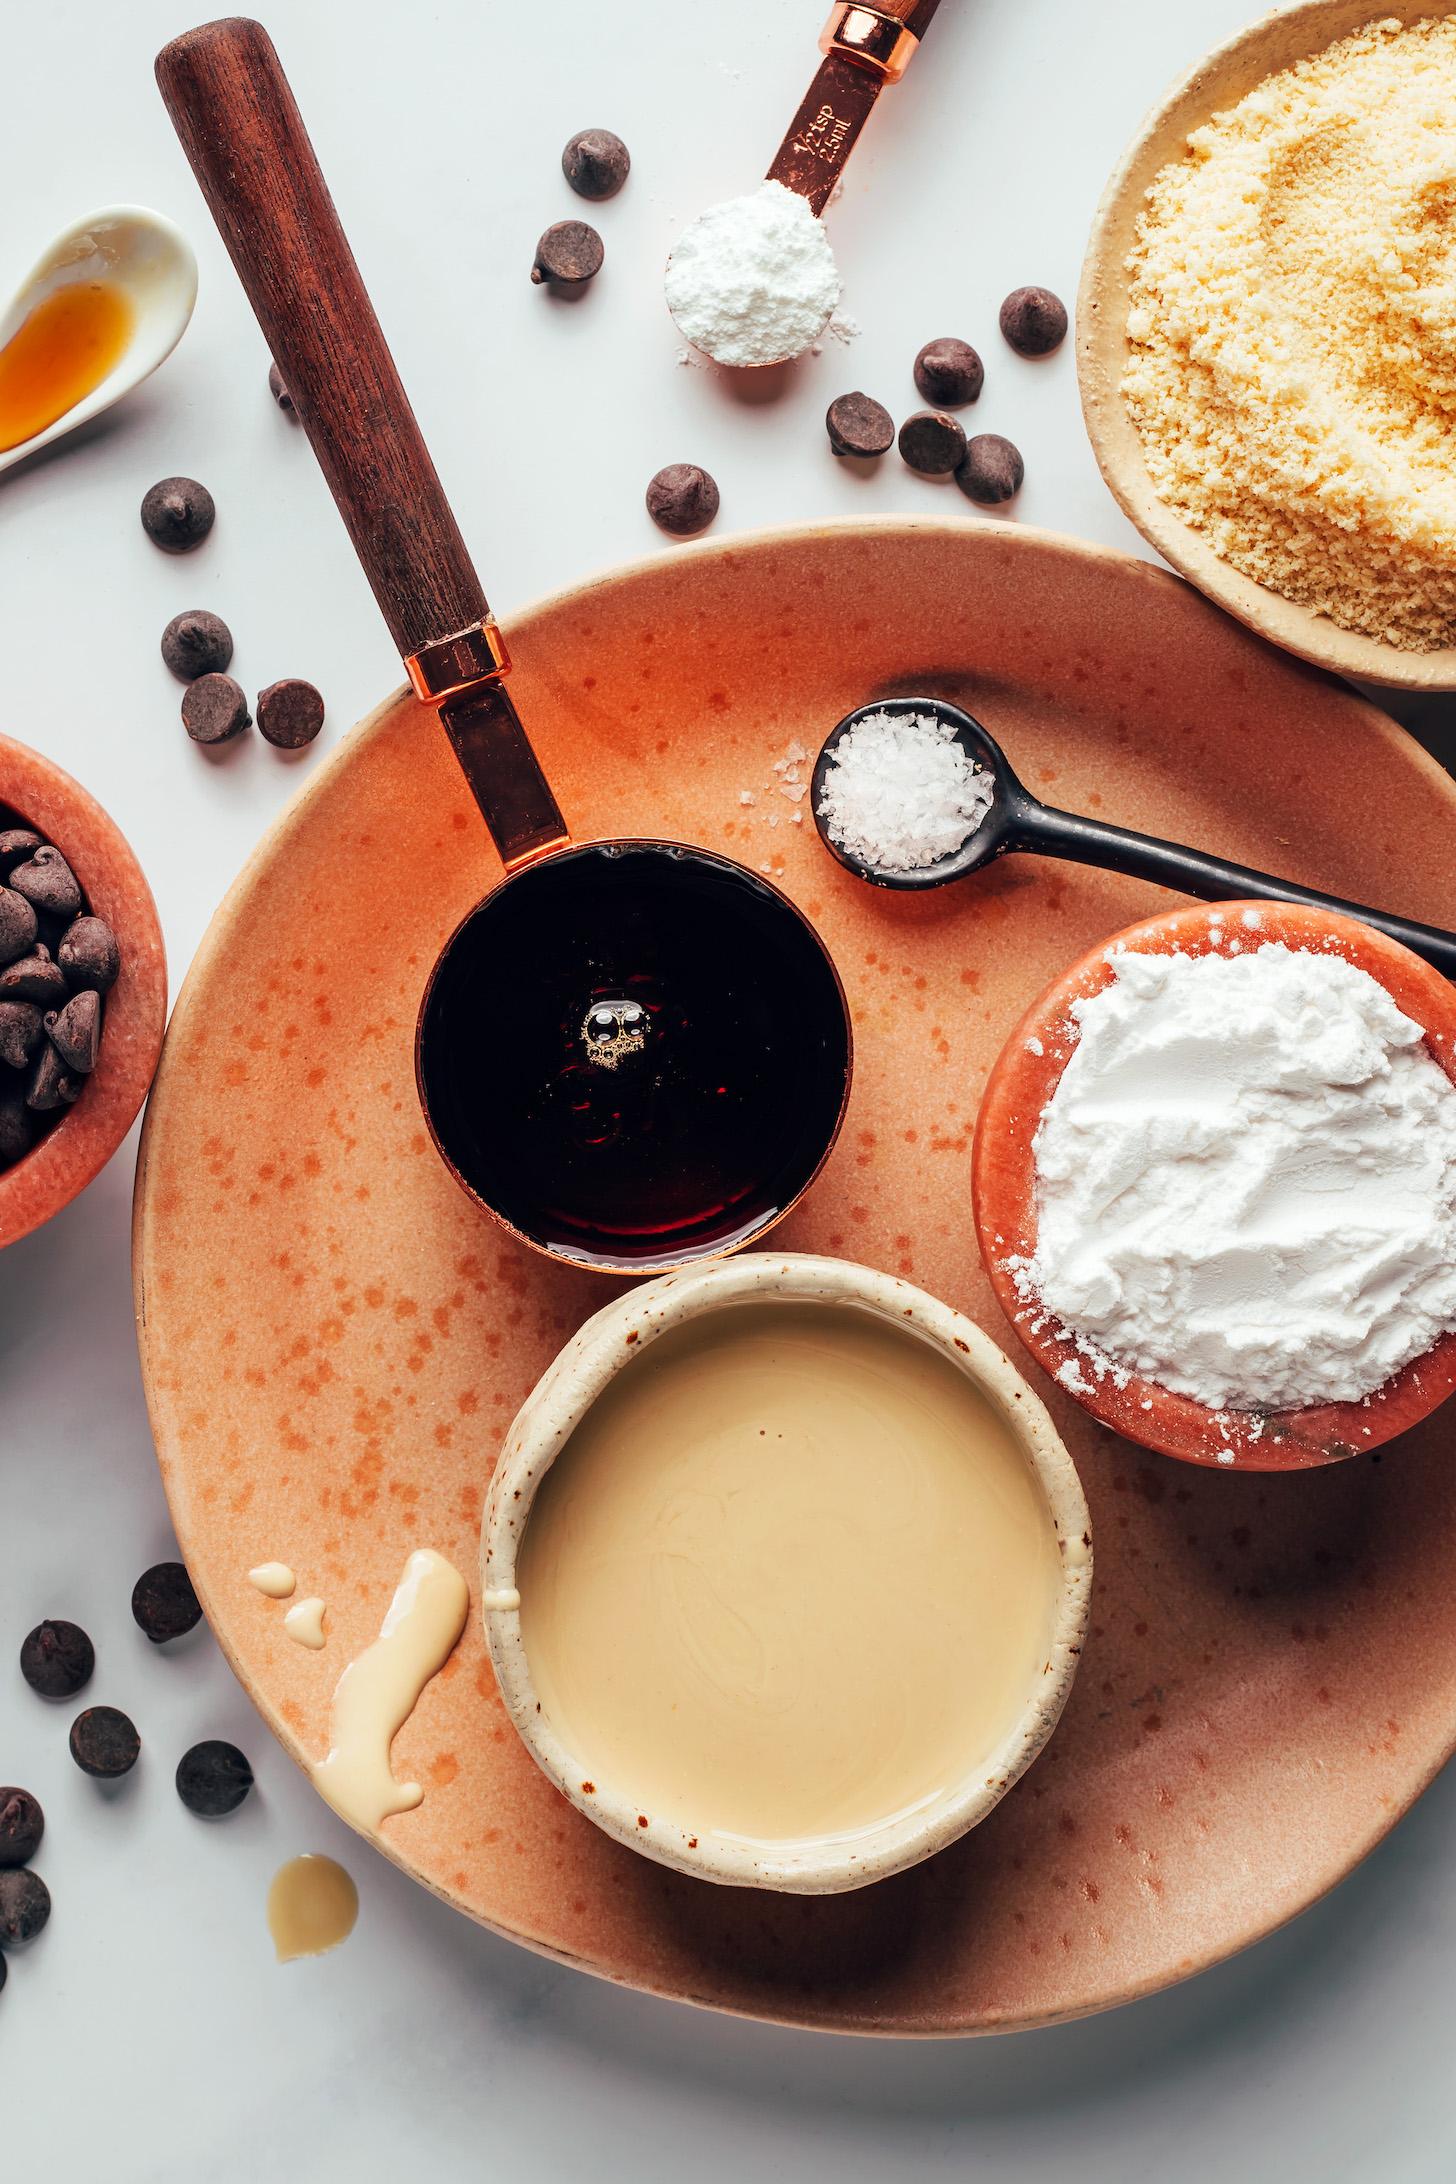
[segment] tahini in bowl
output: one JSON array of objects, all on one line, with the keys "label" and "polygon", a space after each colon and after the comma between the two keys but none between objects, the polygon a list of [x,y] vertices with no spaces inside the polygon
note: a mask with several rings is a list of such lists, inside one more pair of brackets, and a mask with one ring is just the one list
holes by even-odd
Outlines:
[{"label": "tahini in bowl", "polygon": [[[709,1881],[795,1893],[825,1894],[856,1888],[909,1867],[945,1847],[982,1821],[1036,1757],[1056,1726],[1076,1673],[1087,1621],[1092,1576],[1090,1519],[1079,1479],[1043,1404],[989,1338],[963,1315],[899,1279],[837,1259],[763,1252],[665,1276],[617,1299],[585,1324],[544,1375],[510,1428],[490,1486],[482,1529],[482,1583],[485,1626],[497,1680],[512,1721],[534,1759],[565,1797],[605,1832],[654,1860]],[[780,1844],[716,1831],[709,1820],[666,1819],[645,1809],[632,1782],[607,1780],[568,1745],[542,1705],[522,1628],[519,1567],[535,1496],[577,1427],[621,1373],[630,1373],[663,1335],[753,1302],[848,1306],[874,1315],[907,1341],[929,1344],[974,1386],[1015,1444],[1051,1527],[1054,1573],[1048,1592],[1049,1638],[1008,1734],[932,1800],[850,1836],[798,1834]],[[874,1572],[865,1570],[864,1614],[874,1615]]]}]

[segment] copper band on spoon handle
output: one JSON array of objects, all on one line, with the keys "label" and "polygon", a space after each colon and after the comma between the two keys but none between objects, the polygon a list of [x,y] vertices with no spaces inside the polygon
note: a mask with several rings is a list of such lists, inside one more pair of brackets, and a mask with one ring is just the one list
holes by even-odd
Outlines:
[{"label": "copper band on spoon handle", "polygon": [[881,0],[872,8],[845,0],[834,8],[820,41],[825,56],[765,177],[803,197],[817,216],[824,211],[884,84],[900,80],[941,0]]},{"label": "copper band on spoon handle", "polygon": [[[469,783],[508,867],[567,837],[562,818],[499,679],[508,663],[481,584],[426,447],[272,42],[260,24],[232,17],[185,32],[161,51],[155,69],[164,102],[290,394],[417,694],[458,717],[445,720]],[[468,715],[488,695],[489,732],[475,732]]]}]

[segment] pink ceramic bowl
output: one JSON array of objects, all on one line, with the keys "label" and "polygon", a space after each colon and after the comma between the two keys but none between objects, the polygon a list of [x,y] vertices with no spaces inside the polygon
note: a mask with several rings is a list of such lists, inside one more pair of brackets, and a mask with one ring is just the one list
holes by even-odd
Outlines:
[{"label": "pink ceramic bowl", "polygon": [[0,1174],[0,1250],[35,1230],[79,1194],[117,1150],[140,1109],[159,1061],[166,1017],[166,963],[158,915],[148,884],[127,842],[109,816],[75,780],[35,750],[0,735],[0,803],[61,850],[77,876],[91,911],[112,925],[121,953],[121,973],[107,1000],[98,1064],[76,1105],[19,1163]]}]

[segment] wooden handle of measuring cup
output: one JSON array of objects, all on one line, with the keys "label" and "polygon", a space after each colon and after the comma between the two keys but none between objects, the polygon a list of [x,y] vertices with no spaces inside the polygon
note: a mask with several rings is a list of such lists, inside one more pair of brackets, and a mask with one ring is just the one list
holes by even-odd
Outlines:
[{"label": "wooden handle of measuring cup", "polygon": [[202,26],[175,39],[157,58],[156,72],[163,99],[319,461],[418,696],[440,705],[442,723],[508,870],[567,839],[565,823],[500,678],[508,664],[505,649],[384,338],[272,42],[258,22],[234,17]]},{"label": "wooden handle of measuring cup", "polygon": [[233,17],[189,30],[165,47],[155,63],[158,83],[172,121],[305,428],[396,644],[406,660],[488,619],[485,595],[434,468],[271,40],[260,23]]}]

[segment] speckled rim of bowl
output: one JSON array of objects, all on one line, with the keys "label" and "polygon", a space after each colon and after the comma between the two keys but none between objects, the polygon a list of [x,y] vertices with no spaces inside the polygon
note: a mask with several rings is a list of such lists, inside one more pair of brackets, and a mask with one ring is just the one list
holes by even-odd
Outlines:
[{"label": "speckled rim of bowl", "polygon": [[[483,1614],[495,1673],[513,1723],[537,1763],[573,1805],[611,1836],[663,1864],[705,1880],[809,1895],[850,1890],[896,1873],[939,1851],[983,1820],[1044,1747],[1066,1703],[1082,1651],[1092,1583],[1091,1521],[1080,1479],[1045,1407],[1001,1350],[969,1318],[901,1279],[846,1261],[809,1255],[756,1253],[662,1276],[613,1301],[584,1325],[548,1368],[511,1425],[491,1483],[482,1526]],[[930,1808],[858,1837],[852,1845],[795,1841],[774,1857],[706,1828],[694,1833],[657,1819],[642,1827],[638,1800],[599,1780],[587,1789],[587,1771],[564,1744],[540,1707],[522,1638],[519,1606],[491,1605],[492,1597],[515,1595],[517,1553],[542,1479],[596,1398],[664,1332],[704,1314],[764,1299],[857,1306],[933,1344],[987,1396],[1012,1431],[1043,1490],[1062,1558],[1062,1577],[1048,1660],[1020,1720],[989,1761]]]},{"label": "speckled rim of bowl", "polygon": [[1170,565],[1244,625],[1299,657],[1342,676],[1384,686],[1429,692],[1456,690],[1456,645],[1418,654],[1339,626],[1314,610],[1285,599],[1225,562],[1155,491],[1120,390],[1126,360],[1127,262],[1147,191],[1160,169],[1183,155],[1189,133],[1234,104],[1265,79],[1373,21],[1395,19],[1408,23],[1456,12],[1456,0],[1303,0],[1266,15],[1205,55],[1148,115],[1110,179],[1093,220],[1078,290],[1075,348],[1084,421],[1104,479],[1128,518]]},{"label": "speckled rim of bowl", "polygon": [[160,1057],[166,1021],[167,977],[164,944],[155,902],[137,859],[116,824],[90,794],[64,770],[33,749],[0,734],[0,802],[58,847],[75,873],[92,912],[106,919],[116,933],[123,963],[119,978],[106,998],[103,1034],[96,1068],[77,1103],[25,1157],[0,1175],[0,1250],[33,1232],[81,1193],[121,1145],[146,1096]]}]

